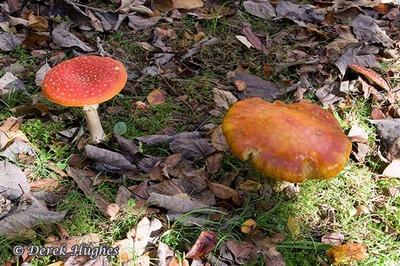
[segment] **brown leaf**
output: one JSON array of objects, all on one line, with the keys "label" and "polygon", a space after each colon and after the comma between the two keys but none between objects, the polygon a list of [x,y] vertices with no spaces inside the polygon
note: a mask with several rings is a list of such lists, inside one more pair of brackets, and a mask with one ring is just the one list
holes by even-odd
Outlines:
[{"label": "brown leaf", "polygon": [[276,233],[274,234],[273,234],[271,238],[270,237],[271,242],[275,242],[276,243],[281,242],[285,240],[285,234],[281,233]]},{"label": "brown leaf", "polygon": [[190,250],[186,255],[186,258],[200,260],[207,255],[210,251],[214,249],[218,241],[217,235],[215,232],[209,231],[202,231],[199,236],[195,243]]},{"label": "brown leaf", "polygon": [[331,248],[327,250],[327,254],[331,262],[335,265],[345,264],[353,262],[362,260],[368,256],[367,249],[369,248],[363,243],[349,243],[342,245]]},{"label": "brown leaf", "polygon": [[384,119],[386,118],[385,115],[380,108],[374,108],[371,112],[371,118],[374,120]]},{"label": "brown leaf", "polygon": [[350,64],[349,67],[358,73],[363,75],[376,84],[382,88],[387,91],[389,91],[391,90],[389,85],[388,84],[382,77],[382,76],[373,70],[359,65],[354,64]]},{"label": "brown leaf", "polygon": [[217,197],[221,199],[232,199],[233,202],[239,205],[241,201],[237,192],[233,189],[224,185],[217,183],[212,182],[208,182],[208,185],[211,192]]},{"label": "brown leaf", "polygon": [[188,195],[184,194],[177,194],[172,196],[168,196],[157,193],[151,192],[147,202],[168,210],[173,212],[177,212],[184,213],[204,208],[210,208],[210,206],[202,203],[198,201],[191,199]]},{"label": "brown leaf", "polygon": [[326,235],[322,236],[321,241],[323,243],[332,245],[336,246],[340,245],[343,241],[344,239],[344,235],[340,233],[334,232]]},{"label": "brown leaf", "polygon": [[29,11],[23,15],[26,15],[24,16],[20,16],[28,20],[29,24],[29,27],[34,31],[38,32],[42,32],[48,30],[49,24],[48,26],[48,22],[46,18],[41,16],[35,16],[33,13],[33,11]]},{"label": "brown leaf", "polygon": [[394,42],[386,33],[385,31],[380,28],[374,18],[367,15],[361,14],[351,21],[351,25],[354,33],[358,39],[367,43],[380,43],[385,46],[393,46]]},{"label": "brown leaf", "polygon": [[226,141],[226,139],[222,131],[222,126],[220,125],[215,129],[214,129],[211,135],[211,143],[214,148],[218,151],[225,151],[229,150],[229,147]]},{"label": "brown leaf", "polygon": [[199,0],[172,0],[173,8],[178,9],[188,9],[186,10],[198,8],[203,6],[203,1]]},{"label": "brown leaf", "polygon": [[185,259],[181,260],[175,257],[174,256],[168,264],[168,266],[189,266],[189,262]]},{"label": "brown leaf", "polygon": [[52,32],[52,34],[53,42],[58,46],[63,48],[78,47],[84,51],[87,52],[91,52],[94,50],[93,49],[84,43],[77,37],[68,31],[69,29],[69,24],[67,23],[62,23],[58,25],[57,25]]},{"label": "brown leaf", "polygon": [[214,101],[217,107],[223,108],[227,110],[228,109],[229,109],[231,105],[235,103],[238,99],[234,96],[232,92],[227,91],[223,90],[220,90],[216,88],[214,88],[213,91],[213,95]]},{"label": "brown leaf", "polygon": [[160,17],[155,17],[145,18],[141,16],[135,15],[129,15],[128,17],[129,21],[128,26],[131,27],[136,30],[144,30],[152,27],[156,25],[160,19]]},{"label": "brown leaf", "polygon": [[147,99],[150,105],[159,105],[165,102],[165,101],[167,97],[167,93],[163,90],[159,89],[155,89],[157,90],[154,90],[148,94]]},{"label": "brown leaf", "polygon": [[86,145],[85,148],[85,152],[88,158],[89,158],[98,162],[112,166],[121,170],[127,170],[129,171],[137,169],[135,165],[134,165],[126,159],[126,157],[121,154],[117,152],[115,152],[105,149],[99,148],[93,145]]},{"label": "brown leaf", "polygon": [[29,193],[30,189],[29,185],[27,181],[26,176],[20,168],[14,164],[6,161],[0,160],[0,186],[1,196],[7,199],[14,200],[20,197],[25,193]]},{"label": "brown leaf", "polygon": [[247,12],[257,17],[259,17],[267,20],[276,17],[276,14],[275,9],[270,3],[270,1],[266,0],[248,0],[250,1],[245,1],[243,2],[243,6]]},{"label": "brown leaf", "polygon": [[35,182],[30,183],[30,187],[31,191],[47,191],[51,192],[56,190],[60,185],[60,183],[58,180],[49,178],[42,178],[42,179],[34,181]]},{"label": "brown leaf", "polygon": [[266,100],[271,101],[281,98],[285,94],[296,88],[286,88],[281,86],[276,83],[271,82],[254,75],[242,72],[236,72],[232,78],[232,82],[235,83],[238,79],[246,83],[246,88],[244,91],[237,93],[239,99],[242,100],[247,98],[258,97],[262,98]]},{"label": "brown leaf", "polygon": [[239,189],[246,191],[257,191],[261,189],[262,188],[262,184],[259,182],[254,181],[250,180],[246,180],[245,182],[239,185]]},{"label": "brown leaf", "polygon": [[284,259],[282,255],[279,251],[276,250],[276,246],[270,243],[270,239],[268,238],[257,239],[261,236],[256,236],[254,240],[256,244],[261,250],[264,255],[265,261],[265,265],[281,266],[285,266],[286,265]]},{"label": "brown leaf", "polygon": [[229,240],[225,243],[227,248],[234,257],[235,262],[239,264],[244,264],[255,260],[259,249],[255,243],[254,245],[254,242],[250,240],[240,241],[235,241]]},{"label": "brown leaf", "polygon": [[13,51],[17,46],[21,45],[22,41],[20,37],[18,37],[14,34],[10,32],[0,33],[0,50],[4,51],[5,52]]},{"label": "brown leaf", "polygon": [[110,217],[110,214],[108,212],[108,208],[110,204],[110,203],[103,198],[98,192],[94,190],[92,186],[93,184],[93,179],[97,174],[94,172],[86,170],[82,170],[76,169],[72,167],[68,167],[66,171],[67,171],[68,175],[72,177],[77,184],[79,188],[83,191],[86,196],[92,198],[97,206],[100,210],[106,217]]},{"label": "brown leaf", "polygon": [[114,203],[110,203],[107,207],[106,211],[107,215],[111,220],[115,218],[118,214],[120,211],[120,206],[119,208],[118,204]]},{"label": "brown leaf", "polygon": [[253,46],[258,50],[264,53],[267,53],[267,48],[263,45],[261,41],[253,32],[250,27],[244,27],[242,30],[242,32]]},{"label": "brown leaf", "polygon": [[171,142],[169,145],[171,149],[174,153],[179,153],[183,155],[183,157],[187,159],[198,160],[202,159],[216,151],[215,150],[214,147],[212,147],[208,139],[202,138],[178,138]]},{"label": "brown leaf", "polygon": [[206,157],[206,168],[208,173],[211,174],[217,173],[221,168],[221,162],[223,158],[223,154],[221,153],[214,153]]}]

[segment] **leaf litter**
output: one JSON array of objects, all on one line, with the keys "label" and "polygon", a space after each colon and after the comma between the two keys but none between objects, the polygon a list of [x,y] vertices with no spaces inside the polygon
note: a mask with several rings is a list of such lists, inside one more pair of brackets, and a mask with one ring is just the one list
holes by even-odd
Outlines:
[{"label": "leaf litter", "polygon": [[[234,24],[237,13],[245,11],[270,23],[296,25],[296,32],[284,31],[280,33],[300,43],[297,47],[275,51],[270,49],[282,35],[277,34],[270,40],[265,32],[260,32],[248,23],[239,27],[237,33],[245,37],[241,42],[253,46],[260,56],[272,56],[276,63],[269,63],[268,75],[277,78],[280,82],[271,81],[254,69],[250,62],[238,67],[223,85],[218,83],[212,93],[216,108],[227,109],[240,98],[259,97],[270,101],[281,99],[294,91],[314,92],[321,104],[328,106],[335,104],[339,112],[351,105],[351,97],[369,99],[378,104],[370,121],[376,128],[389,163],[382,176],[398,178],[398,139],[397,130],[399,90],[388,86],[389,71],[384,72],[379,63],[388,60],[398,62],[396,54],[392,53],[396,39],[398,19],[394,5],[384,4],[386,8],[370,16],[373,7],[377,10],[382,7],[370,1],[324,3],[315,1],[314,5],[297,4],[286,1],[243,1],[243,10],[234,5],[226,5],[213,1],[119,1],[120,7],[114,10],[103,10],[72,1],[41,3],[36,7],[28,4],[29,13],[20,12],[26,3],[11,0],[1,5],[6,15],[1,15],[0,51],[11,52],[21,46],[26,49],[35,49],[35,54],[50,56],[49,65],[41,63],[42,68],[37,71],[35,83],[39,85],[48,67],[65,59],[66,55],[60,48],[70,51],[74,55],[103,51],[104,42],[95,39],[90,33],[109,33],[121,29],[128,29],[136,33],[144,33],[147,38],[135,42],[146,50],[146,59],[143,65],[135,66],[127,62],[131,72],[139,68],[136,82],[140,83],[148,76],[159,78],[167,85],[147,95],[149,105],[162,105],[166,102],[182,96],[175,86],[183,75],[194,76],[203,68],[199,58],[206,49],[218,49],[224,40],[206,33],[197,27],[197,33],[186,31],[186,39],[192,41],[182,49],[175,43],[184,42],[180,32],[180,19],[187,15],[200,21],[225,17]],[[129,140],[115,135],[116,143],[112,148],[106,145],[99,147],[86,144],[82,130],[60,133],[68,143],[76,143],[87,157],[84,161],[86,166],[97,171],[86,170],[70,166],[66,171],[86,196],[94,198],[95,203],[107,218],[117,217],[132,197],[136,200],[138,209],[146,207],[165,211],[165,215],[179,219],[188,212],[203,209],[202,217],[209,219],[214,212],[225,213],[225,209],[241,207],[243,191],[261,191],[260,183],[246,181],[236,185],[238,174],[226,182],[213,179],[222,170],[221,163],[223,152],[227,150],[219,125],[214,125],[211,134],[199,131],[141,136]],[[270,265],[283,265],[283,258],[262,231],[256,231],[244,241],[227,241],[218,248],[222,255],[221,263],[245,263],[254,259],[260,249]],[[19,129],[6,126],[12,120],[6,120],[0,130],[1,156],[17,163],[23,155],[34,158],[35,150]],[[65,213],[55,213],[52,220],[47,216],[51,213],[32,196],[26,182],[21,181],[24,187],[21,201],[43,217],[34,217],[28,213],[16,212],[28,221],[22,226],[14,223],[8,230],[15,232],[35,225],[39,218],[49,222],[59,221]],[[136,180],[138,185],[131,187],[119,186],[116,203],[108,202],[96,189],[96,181],[100,171],[112,175],[117,183],[124,177]],[[144,250],[148,246],[151,221],[142,218],[134,231],[140,228],[143,235],[133,234],[127,237],[127,247],[133,249],[146,266],[151,258]],[[366,136],[354,130],[349,136],[357,146],[353,154],[360,163],[379,151],[377,145],[372,145]],[[2,77],[0,89],[4,96],[17,89],[26,91],[25,82],[7,71]],[[302,74],[302,80],[309,79],[319,85],[318,89],[300,84],[280,73],[284,69]],[[140,145],[161,146],[169,151],[169,156],[155,157],[142,151]],[[69,114],[41,107],[35,107],[43,117],[61,121]],[[329,206],[320,206],[321,215],[326,221],[335,222],[335,210]],[[292,236],[297,237],[299,225],[294,217],[289,217],[288,224]],[[341,252],[335,251],[327,252],[333,263],[343,262]],[[365,247],[360,244],[361,255],[351,255],[351,260],[362,260],[365,256]],[[2,194],[6,208],[18,206]],[[150,106],[137,100],[135,106],[147,110]],[[52,179],[38,187],[53,189]],[[115,50],[115,57],[128,57],[126,52]],[[188,214],[186,219],[196,221],[199,216]],[[125,253],[124,262],[132,259]],[[363,78],[373,80],[369,85]],[[225,74],[233,70],[226,68]],[[162,252],[161,243],[157,251]]]}]

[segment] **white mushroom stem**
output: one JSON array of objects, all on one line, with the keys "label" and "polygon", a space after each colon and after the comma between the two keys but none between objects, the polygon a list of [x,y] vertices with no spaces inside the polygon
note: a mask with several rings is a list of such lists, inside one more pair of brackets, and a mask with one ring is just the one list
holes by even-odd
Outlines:
[{"label": "white mushroom stem", "polygon": [[85,113],[87,123],[92,141],[95,143],[98,143],[106,139],[106,136],[103,130],[97,110],[98,106],[98,104],[94,104],[96,105],[92,105],[84,106],[83,109]]}]

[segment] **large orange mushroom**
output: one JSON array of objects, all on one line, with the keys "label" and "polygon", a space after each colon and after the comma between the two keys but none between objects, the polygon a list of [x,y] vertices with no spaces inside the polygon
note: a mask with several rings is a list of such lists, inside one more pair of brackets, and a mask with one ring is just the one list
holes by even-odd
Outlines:
[{"label": "large orange mushroom", "polygon": [[42,93],[51,101],[64,106],[83,107],[90,133],[93,142],[98,143],[105,139],[105,135],[97,112],[98,104],[110,99],[120,92],[123,88],[127,80],[127,73],[123,65],[119,62],[109,57],[91,56],[81,56],[63,62],[57,65],[48,71],[45,76],[42,85]]},{"label": "large orange mushroom", "polygon": [[351,143],[343,132],[339,124],[333,115],[319,106],[306,101],[288,104],[278,101],[271,103],[258,98],[250,98],[235,103],[228,111],[222,123],[222,129],[228,144],[235,155],[243,161],[251,158],[253,165],[268,176],[276,179],[296,183],[302,182],[307,179],[330,179],[337,175],[344,167],[349,157],[351,149]]}]

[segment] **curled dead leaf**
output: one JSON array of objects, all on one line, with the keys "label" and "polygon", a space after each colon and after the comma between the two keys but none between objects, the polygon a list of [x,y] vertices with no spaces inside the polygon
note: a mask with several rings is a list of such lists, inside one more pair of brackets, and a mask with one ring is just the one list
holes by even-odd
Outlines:
[{"label": "curled dead leaf", "polygon": [[233,202],[239,205],[241,202],[241,201],[237,192],[233,189],[224,185],[217,183],[212,182],[208,182],[208,185],[211,192],[217,197],[221,199],[232,199]]},{"label": "curled dead leaf", "polygon": [[241,227],[241,232],[245,234],[249,234],[253,233],[256,228],[257,224],[255,220],[253,219],[249,219],[245,221]]},{"label": "curled dead leaf", "polygon": [[214,249],[218,241],[216,233],[211,231],[202,231],[195,243],[189,252],[187,253],[186,258],[200,260],[205,256],[212,250]]},{"label": "curled dead leaf", "polygon": [[393,160],[384,170],[382,174],[383,176],[391,178],[400,178],[400,159],[395,159],[397,160]]},{"label": "curled dead leaf", "polygon": [[376,84],[380,87],[387,91],[390,91],[390,87],[386,81],[382,78],[382,76],[373,70],[359,65],[354,64],[350,64],[349,67],[358,73],[363,75],[369,79],[371,81]]},{"label": "curled dead leaf", "polygon": [[355,261],[359,261],[364,259],[369,256],[368,255],[367,251],[368,247],[363,243],[349,243],[342,245],[331,248],[327,250],[327,254],[331,262],[335,265],[337,265],[349,263]]}]

